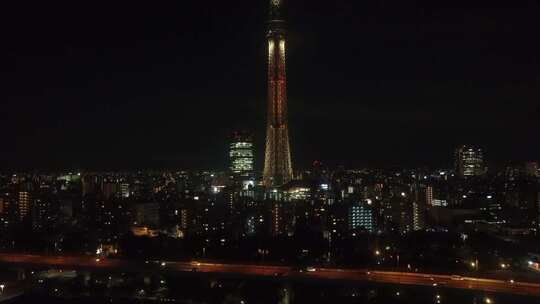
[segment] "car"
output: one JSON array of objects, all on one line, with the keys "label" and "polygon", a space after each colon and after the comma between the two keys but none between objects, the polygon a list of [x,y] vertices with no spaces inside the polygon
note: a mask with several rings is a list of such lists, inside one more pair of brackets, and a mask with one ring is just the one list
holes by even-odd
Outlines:
[{"label": "car", "polygon": [[306,271],[309,272],[313,272],[317,271],[315,267],[309,266],[307,268],[306,266]]}]

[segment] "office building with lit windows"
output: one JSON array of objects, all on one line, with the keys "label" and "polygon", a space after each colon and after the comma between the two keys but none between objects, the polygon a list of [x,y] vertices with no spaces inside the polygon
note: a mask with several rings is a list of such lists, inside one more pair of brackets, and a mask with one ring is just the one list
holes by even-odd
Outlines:
[{"label": "office building with lit windows", "polygon": [[462,146],[457,148],[455,153],[456,167],[456,172],[459,176],[464,177],[480,176],[485,173],[485,169],[482,149],[477,147],[467,146]]},{"label": "office building with lit windows", "polygon": [[374,232],[375,227],[374,220],[374,216],[373,211],[371,207],[371,203],[368,199],[363,201],[357,202],[352,203],[349,208],[348,217],[348,222],[349,230],[363,229],[369,232]]},{"label": "office building with lit windows", "polygon": [[25,219],[28,215],[29,214],[30,200],[30,196],[29,192],[24,191],[20,191],[19,194],[18,205],[19,217],[21,221]]},{"label": "office building with lit windows", "polygon": [[237,132],[233,134],[232,139],[230,143],[229,155],[230,159],[230,170],[234,176],[243,179],[249,179],[253,177],[254,163],[254,148],[252,135],[244,133]]}]

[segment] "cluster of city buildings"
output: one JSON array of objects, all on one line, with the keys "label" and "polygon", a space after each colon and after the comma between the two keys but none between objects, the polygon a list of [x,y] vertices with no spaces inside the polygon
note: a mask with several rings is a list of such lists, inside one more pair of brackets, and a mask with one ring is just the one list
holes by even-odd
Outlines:
[{"label": "cluster of city buildings", "polygon": [[230,169],[225,171],[196,171],[108,173],[89,172],[53,174],[7,173],[0,175],[0,236],[3,246],[8,246],[16,231],[28,231],[47,233],[58,227],[91,231],[96,237],[96,245],[115,249],[115,241],[126,234],[153,237],[164,234],[170,237],[203,239],[225,247],[229,242],[252,237],[293,238],[299,227],[319,233],[330,243],[367,234],[405,234],[415,231],[453,231],[482,230],[503,235],[528,235],[537,233],[540,217],[540,196],[538,163],[534,162],[505,167],[500,170],[488,170],[483,159],[483,151],[477,148],[464,146],[456,149],[454,168],[435,170],[419,169],[381,170],[373,169],[349,170],[344,168],[328,169],[316,161],[311,169],[295,172],[293,180],[278,187],[265,187],[263,176],[254,169],[253,137],[237,132],[232,138],[229,149]]}]

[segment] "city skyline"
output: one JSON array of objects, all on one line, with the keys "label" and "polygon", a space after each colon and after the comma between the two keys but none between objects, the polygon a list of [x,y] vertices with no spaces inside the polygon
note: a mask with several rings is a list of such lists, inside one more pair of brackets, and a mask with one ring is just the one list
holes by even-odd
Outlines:
[{"label": "city skyline", "polygon": [[166,1],[118,3],[72,2],[10,3],[3,37],[0,106],[0,302],[19,303],[267,303],[417,303],[539,303],[540,293],[540,102],[540,43],[535,39],[540,3],[525,1],[510,4],[506,1],[350,0],[239,0],[226,2]]},{"label": "city skyline", "polygon": [[530,0],[525,3],[452,1],[348,0],[240,0],[227,2],[157,1],[144,3],[42,2],[34,5],[10,3],[3,37],[0,107],[0,302],[19,303],[265,303],[269,304],[320,303],[537,303],[540,296],[540,166],[539,115],[540,45],[535,38],[540,4]]},{"label": "city skyline", "polygon": [[[96,7],[80,12],[67,4],[59,9],[49,4],[30,12],[26,23],[13,19],[14,30],[8,33],[2,55],[7,64],[1,75],[6,88],[2,91],[3,117],[0,124],[4,137],[0,168],[10,169],[57,168],[227,168],[227,136],[235,129],[248,129],[254,132],[256,167],[262,169],[264,143],[265,99],[265,40],[266,0],[231,7],[228,3],[216,3],[211,7],[201,4],[156,4],[128,7],[134,12],[119,22],[116,16],[126,7],[115,3],[106,10]],[[540,149],[537,139],[538,94],[537,85],[538,63],[535,56],[540,48],[532,37],[536,22],[532,13],[537,4],[521,3],[509,8],[490,2],[487,10],[460,2],[419,2],[404,4],[397,1],[357,3],[350,1],[289,1],[287,14],[291,16],[288,67],[292,85],[289,90],[293,162],[306,169],[315,159],[332,166],[424,165],[452,166],[454,149],[461,144],[473,144],[483,148],[487,162],[538,160]],[[14,13],[24,9],[13,4]]]}]

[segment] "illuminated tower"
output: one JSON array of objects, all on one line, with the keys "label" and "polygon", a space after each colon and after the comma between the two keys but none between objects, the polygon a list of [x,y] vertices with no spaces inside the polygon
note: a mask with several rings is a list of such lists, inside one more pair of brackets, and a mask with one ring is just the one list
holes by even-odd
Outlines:
[{"label": "illuminated tower", "polygon": [[285,65],[286,52],[285,43],[285,23],[282,12],[282,0],[270,0],[270,10],[267,36],[268,44],[268,100],[267,131],[263,182],[265,186],[270,187],[283,185],[292,179],[292,170],[289,141],[287,117],[286,76]]}]

